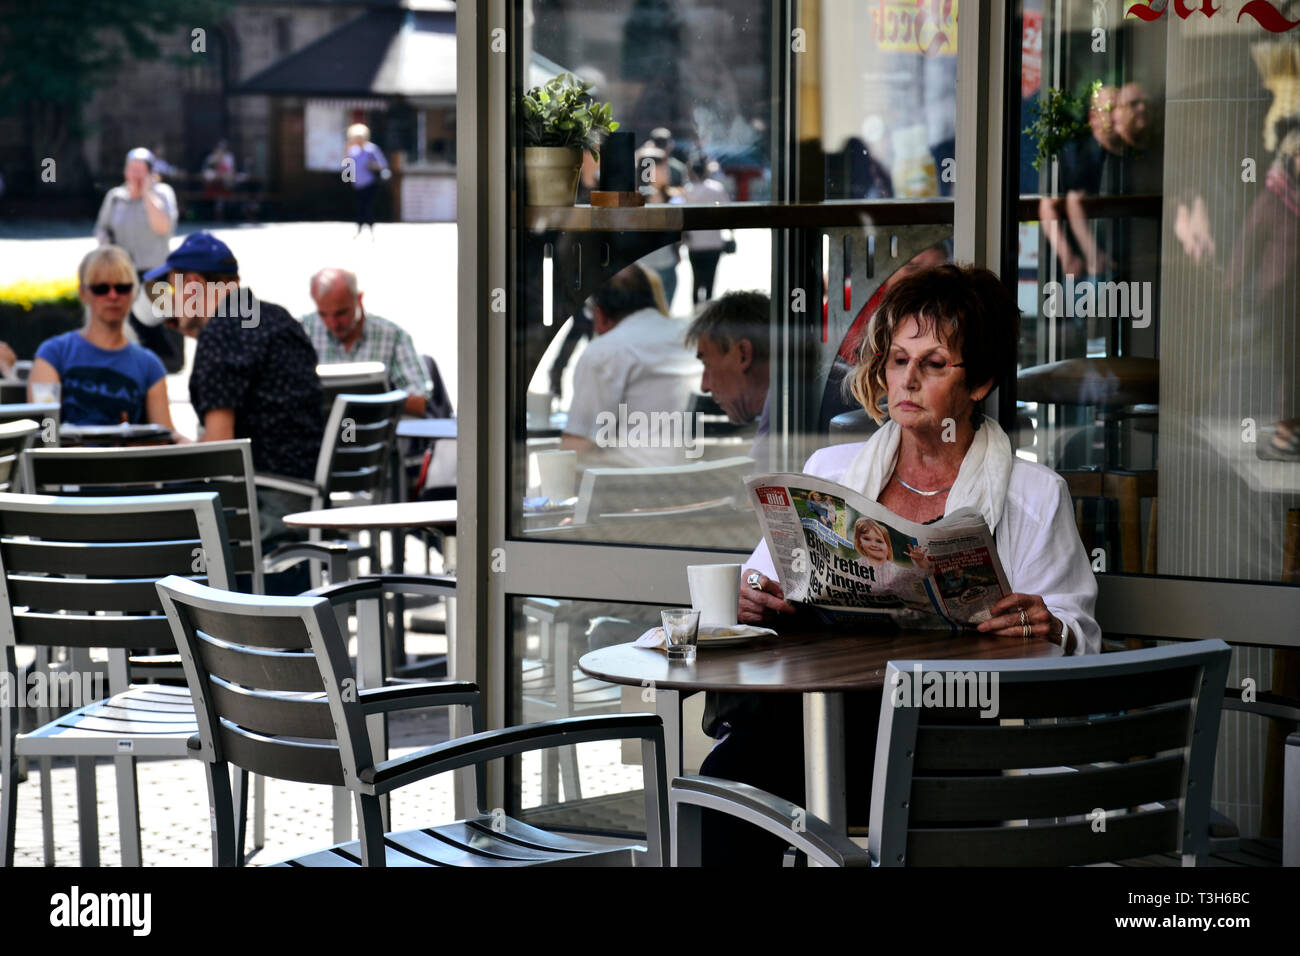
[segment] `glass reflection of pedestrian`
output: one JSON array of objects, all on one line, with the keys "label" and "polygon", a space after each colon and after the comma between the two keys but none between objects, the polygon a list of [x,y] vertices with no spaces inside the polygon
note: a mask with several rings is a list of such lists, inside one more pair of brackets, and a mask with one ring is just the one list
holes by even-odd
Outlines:
[{"label": "glass reflection of pedestrian", "polygon": [[366,125],[357,123],[347,129],[347,157],[351,162],[352,183],[356,202],[355,216],[357,228],[354,238],[360,236],[363,226],[370,226],[372,240],[374,235],[374,203],[380,182],[389,178],[391,174],[386,158],[377,145],[370,141],[370,130]]},{"label": "glass reflection of pedestrian", "polygon": [[[735,241],[725,236],[722,230],[695,230],[683,234],[692,270],[693,304],[712,300],[715,276],[720,258],[724,251],[735,251]],[[681,195],[687,204],[714,205],[731,202],[725,186],[710,175],[717,165],[702,154],[694,154],[687,165],[688,180]]]}]

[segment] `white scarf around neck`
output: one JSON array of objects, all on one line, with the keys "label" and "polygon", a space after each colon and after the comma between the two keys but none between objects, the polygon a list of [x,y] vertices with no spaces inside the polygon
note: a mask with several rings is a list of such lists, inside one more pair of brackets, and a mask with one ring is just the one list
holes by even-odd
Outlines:
[{"label": "white scarf around neck", "polygon": [[[1008,437],[993,418],[985,418],[966,453],[946,501],[945,516],[961,508],[971,508],[981,513],[990,529],[995,531],[1001,519],[1015,457]],[[893,474],[897,463],[902,431],[892,419],[871,436],[846,470],[842,483],[876,501]]]}]

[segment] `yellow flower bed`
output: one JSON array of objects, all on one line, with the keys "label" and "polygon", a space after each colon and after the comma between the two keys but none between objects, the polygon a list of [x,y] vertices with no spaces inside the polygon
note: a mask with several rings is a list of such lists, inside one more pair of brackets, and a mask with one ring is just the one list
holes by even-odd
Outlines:
[{"label": "yellow flower bed", "polygon": [[73,277],[55,279],[23,280],[6,285],[0,285],[0,306],[8,305],[17,306],[29,312],[35,305],[56,304],[74,304],[78,303],[77,292],[77,279]]}]

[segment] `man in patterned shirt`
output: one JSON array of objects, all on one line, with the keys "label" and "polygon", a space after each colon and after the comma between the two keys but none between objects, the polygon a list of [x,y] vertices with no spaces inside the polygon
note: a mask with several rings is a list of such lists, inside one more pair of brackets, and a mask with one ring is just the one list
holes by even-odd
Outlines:
[{"label": "man in patterned shirt", "polygon": [[[255,471],[312,480],[324,433],[323,396],[316,370],[316,354],[301,325],[283,307],[259,300],[239,284],[237,262],[227,245],[208,233],[199,231],[170,253],[164,265],[145,274],[146,290],[154,302],[152,324],[166,323],[197,342],[189,384],[191,401],[203,429],[202,442],[249,437]],[[305,534],[283,526],[283,515],[310,507],[300,494],[260,487],[257,492],[261,535],[265,551],[285,542],[304,539]],[[298,591],[274,590],[268,575],[267,593],[294,593]]]},{"label": "man in patterned shirt", "polygon": [[408,415],[423,416],[427,409],[430,386],[410,335],[394,323],[376,315],[366,313],[363,304],[364,292],[358,291],[356,274],[339,268],[324,268],[312,277],[310,291],[318,311],[302,317],[303,327],[314,346],[320,363],[361,362],[379,361],[387,367],[392,387],[408,392],[405,409]]}]

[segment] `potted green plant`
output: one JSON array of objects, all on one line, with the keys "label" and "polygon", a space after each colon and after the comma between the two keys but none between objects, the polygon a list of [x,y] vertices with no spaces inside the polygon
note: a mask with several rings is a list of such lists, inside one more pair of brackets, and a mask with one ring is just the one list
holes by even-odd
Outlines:
[{"label": "potted green plant", "polygon": [[612,120],[610,103],[598,104],[589,93],[592,84],[580,81],[568,73],[562,73],[543,85],[529,89],[521,96],[520,103],[523,136],[525,178],[528,204],[536,206],[570,205],[575,201],[583,149],[591,153],[593,159],[599,159],[599,148],[605,136],[618,129],[619,124]]},{"label": "potted green plant", "polygon": [[1045,163],[1058,159],[1067,144],[1089,132],[1088,114],[1093,98],[1101,87],[1101,83],[1098,79],[1088,86],[1081,96],[1074,96],[1060,88],[1047,88],[1042,99],[1030,105],[1032,123],[1023,131],[1035,141],[1036,151],[1032,166],[1039,171]]}]

